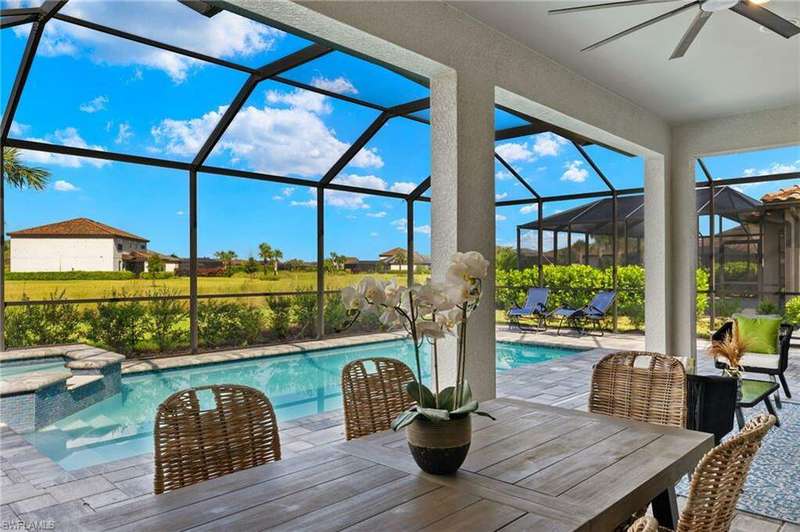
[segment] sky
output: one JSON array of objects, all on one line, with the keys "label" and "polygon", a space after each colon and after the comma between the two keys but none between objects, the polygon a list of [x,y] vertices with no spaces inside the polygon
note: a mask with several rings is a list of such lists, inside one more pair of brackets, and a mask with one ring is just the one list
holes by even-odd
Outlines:
[{"label": "sky", "polygon": [[[12,126],[11,137],[190,162],[247,77],[244,73],[122,40],[56,20],[49,22]],[[48,169],[53,175],[46,191],[8,190],[6,197],[6,231],[84,216],[149,238],[151,249],[184,256],[188,254],[188,178],[186,172],[65,156],[29,152],[21,154],[27,163]],[[318,180],[377,115],[377,111],[267,80],[257,86],[206,162],[210,165]],[[256,254],[260,241],[282,249],[285,258],[315,259],[316,250],[315,189],[201,173],[198,186],[199,254],[207,257],[220,250],[234,250],[241,258]],[[107,2],[71,0],[61,12],[256,68],[312,44],[308,41],[224,11],[209,20],[176,2]],[[374,189],[409,192],[430,174],[429,126],[408,119],[392,118],[334,181]],[[407,226],[405,201],[327,190],[325,228],[326,250],[372,260],[382,251],[405,244]],[[543,196],[602,190],[606,186],[569,142],[550,133],[498,142],[495,149]],[[428,89],[386,69],[336,51],[283,74],[288,78],[390,107],[428,96]],[[709,158],[705,160],[716,178],[800,170],[800,147]],[[586,150],[618,189],[643,185],[643,162],[591,145]],[[0,95],[4,108],[30,27],[3,29],[0,44]],[[497,244],[514,245],[515,225],[536,219],[535,205],[497,208]],[[495,175],[496,199],[520,199],[529,194],[498,162]],[[430,252],[430,205],[416,204],[414,226],[417,251]],[[522,125],[518,118],[496,110],[495,125],[498,129]],[[576,206],[581,202],[546,203],[544,216]],[[779,185],[744,186],[741,190],[757,198]]]}]

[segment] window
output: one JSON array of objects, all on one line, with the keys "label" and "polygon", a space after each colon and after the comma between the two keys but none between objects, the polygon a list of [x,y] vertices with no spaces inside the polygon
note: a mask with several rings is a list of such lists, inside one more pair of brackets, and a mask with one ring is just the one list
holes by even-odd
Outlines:
[{"label": "window", "polygon": [[122,252],[123,250],[123,245],[121,243],[117,243],[116,247],[118,252]]}]

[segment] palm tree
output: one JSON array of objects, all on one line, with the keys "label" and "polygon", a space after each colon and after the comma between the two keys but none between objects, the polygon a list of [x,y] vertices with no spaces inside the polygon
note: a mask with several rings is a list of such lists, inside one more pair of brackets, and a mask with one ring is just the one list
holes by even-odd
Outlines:
[{"label": "palm tree", "polygon": [[264,269],[264,273],[266,274],[268,265],[272,258],[274,253],[272,247],[267,243],[263,242],[258,245],[259,252],[259,256],[262,261]]},{"label": "palm tree", "polygon": [[277,276],[278,272],[279,260],[283,258],[283,254],[281,250],[274,248],[272,251],[272,256],[274,271],[274,275]]},{"label": "palm tree", "polygon": [[7,182],[12,186],[19,189],[28,188],[38,190],[42,190],[46,187],[50,174],[46,169],[30,167],[19,161],[19,154],[18,149],[3,147],[3,173]]},{"label": "palm tree", "polygon": [[237,257],[236,253],[233,251],[218,251],[213,255],[218,259],[223,262],[226,272],[230,272],[233,260]]}]

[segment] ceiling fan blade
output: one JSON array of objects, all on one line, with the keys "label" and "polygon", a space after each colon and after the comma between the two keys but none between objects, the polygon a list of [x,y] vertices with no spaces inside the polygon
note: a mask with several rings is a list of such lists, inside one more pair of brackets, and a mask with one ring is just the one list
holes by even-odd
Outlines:
[{"label": "ceiling fan blade", "polygon": [[547,14],[561,14],[586,11],[609,8],[642,5],[668,2],[675,1],[673,0],[625,0],[623,1],[611,2],[589,5],[585,5],[549,10]]},{"label": "ceiling fan blade", "polygon": [[650,19],[595,43],[582,49],[581,52],[592,50],[646,27],[676,15],[692,7],[700,4],[701,0],[696,0],[694,1]]},{"label": "ceiling fan blade", "polygon": [[688,49],[694,41],[700,31],[713,13],[702,10],[699,11],[695,18],[681,39],[670,57],[672,59],[683,57]]},{"label": "ceiling fan blade", "polygon": [[763,7],[744,0],[742,0],[737,4],[729,9],[780,35],[785,38],[789,38],[800,33],[800,27]]}]

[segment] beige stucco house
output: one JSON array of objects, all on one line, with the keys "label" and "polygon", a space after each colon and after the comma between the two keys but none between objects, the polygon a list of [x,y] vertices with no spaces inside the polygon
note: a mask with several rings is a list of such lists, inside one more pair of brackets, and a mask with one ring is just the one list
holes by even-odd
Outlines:
[{"label": "beige stucco house", "polygon": [[11,272],[113,271],[129,270],[138,273],[147,271],[147,262],[152,255],[159,255],[167,272],[175,272],[179,259],[158,254],[147,249],[148,239],[101,223],[87,218],[78,218],[11,232],[8,235],[11,241],[10,266]]}]

